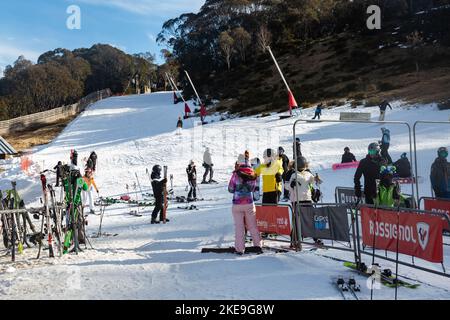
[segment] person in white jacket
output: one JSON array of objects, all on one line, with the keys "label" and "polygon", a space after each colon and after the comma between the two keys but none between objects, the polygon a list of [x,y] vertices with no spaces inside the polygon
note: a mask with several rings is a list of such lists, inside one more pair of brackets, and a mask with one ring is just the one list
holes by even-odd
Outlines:
[{"label": "person in white jacket", "polygon": [[[313,203],[312,196],[312,187],[315,182],[322,183],[319,177],[312,174],[309,169],[309,165],[305,157],[300,156],[297,161],[297,172],[292,174],[287,187],[288,187],[290,200],[292,204],[294,212],[297,212],[297,205],[303,206],[307,206]],[[315,243],[319,245],[324,245],[320,239],[314,239]]]},{"label": "person in white jacket", "polygon": [[[209,183],[213,183],[217,182],[213,179],[214,170],[213,172],[213,166],[210,149],[207,146],[206,148],[203,157],[203,167],[205,168],[205,172],[203,176],[202,184]],[[208,175],[209,173],[209,181],[205,181]]]}]

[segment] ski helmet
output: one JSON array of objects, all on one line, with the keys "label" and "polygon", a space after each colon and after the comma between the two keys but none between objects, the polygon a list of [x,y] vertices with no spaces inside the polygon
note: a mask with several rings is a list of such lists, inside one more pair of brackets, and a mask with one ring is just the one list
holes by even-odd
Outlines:
[{"label": "ski helmet", "polygon": [[265,150],[263,154],[263,157],[266,158],[272,158],[275,152],[271,149],[269,148]]},{"label": "ski helmet", "polygon": [[192,165],[190,166],[194,165],[194,160],[190,160],[189,163],[189,165]]},{"label": "ski helmet", "polygon": [[445,147],[440,147],[437,152],[438,153],[438,157],[445,158],[449,157],[448,156],[448,149]]},{"label": "ski helmet", "polygon": [[162,169],[160,165],[155,165],[154,167],[153,165],[152,171],[153,173],[157,173],[160,174],[162,170]]},{"label": "ski helmet", "polygon": [[381,166],[380,170],[380,174],[383,176],[388,175],[394,175],[396,172],[396,167],[394,166]]},{"label": "ski helmet", "polygon": [[378,155],[380,151],[380,147],[378,143],[371,143],[370,145],[369,143],[368,150],[368,154],[372,156],[374,156]]},{"label": "ski helmet", "polygon": [[281,146],[278,148],[278,153],[279,155],[283,155],[285,152],[284,148]]},{"label": "ski helmet", "polygon": [[297,158],[297,170],[300,171],[306,169],[308,167],[308,163],[306,158],[302,156],[301,156]]},{"label": "ski helmet", "polygon": [[349,152],[350,150],[350,148],[349,147],[345,147],[344,150],[345,152]]},{"label": "ski helmet", "polygon": [[405,152],[406,153],[402,153],[401,158],[403,159],[407,158],[407,153]]}]

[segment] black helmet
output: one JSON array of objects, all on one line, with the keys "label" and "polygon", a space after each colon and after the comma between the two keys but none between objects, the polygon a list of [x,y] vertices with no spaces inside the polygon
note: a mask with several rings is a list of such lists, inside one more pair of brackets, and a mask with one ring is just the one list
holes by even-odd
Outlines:
[{"label": "black helmet", "polygon": [[268,150],[267,148],[264,152],[263,157],[266,158],[271,158],[273,156],[274,152],[273,150],[269,148]]},{"label": "black helmet", "polygon": [[297,170],[300,171],[306,169],[308,165],[307,159],[305,157],[301,156],[297,158]]},{"label": "black helmet", "polygon": [[283,147],[281,145],[278,149],[278,152],[280,155],[285,153],[285,151]]},{"label": "black helmet", "polygon": [[350,151],[350,148],[349,147],[345,147],[344,150],[345,151]]},{"label": "black helmet", "polygon": [[159,165],[155,165],[154,167],[153,165],[152,171],[153,173],[157,173],[160,174],[162,170],[162,167]]}]

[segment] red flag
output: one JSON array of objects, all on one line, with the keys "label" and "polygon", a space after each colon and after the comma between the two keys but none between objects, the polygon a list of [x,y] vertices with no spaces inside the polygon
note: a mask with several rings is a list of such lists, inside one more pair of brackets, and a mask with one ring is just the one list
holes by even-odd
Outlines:
[{"label": "red flag", "polygon": [[294,96],[291,91],[288,92],[289,98],[289,110],[292,111],[290,110],[294,109],[298,107],[298,105],[296,101]]},{"label": "red flag", "polygon": [[204,117],[207,115],[206,108],[204,104],[201,105],[200,114],[203,118]]},{"label": "red flag", "polygon": [[188,105],[189,104],[185,103],[185,111],[186,115],[191,112],[191,110]]}]

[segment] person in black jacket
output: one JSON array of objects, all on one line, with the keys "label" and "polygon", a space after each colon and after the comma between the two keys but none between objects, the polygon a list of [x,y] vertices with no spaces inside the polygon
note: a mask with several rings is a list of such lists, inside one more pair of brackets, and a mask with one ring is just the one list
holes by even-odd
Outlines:
[{"label": "person in black jacket", "polygon": [[445,147],[440,147],[438,150],[438,156],[433,163],[431,167],[430,178],[432,187],[436,197],[439,198],[450,199],[449,171],[449,162],[447,161],[448,153],[448,149]]},{"label": "person in black jacket", "polygon": [[[167,179],[161,179],[161,173],[162,169],[160,165],[155,165],[152,170],[151,177],[151,181],[153,192],[155,199],[155,207],[152,213],[151,224],[159,224],[163,220],[164,200],[164,189],[166,182],[167,184]],[[159,211],[160,217],[159,221],[156,220]],[[165,221],[167,222],[170,220],[166,219]]]},{"label": "person in black jacket", "polygon": [[284,148],[280,146],[278,149],[278,159],[282,161],[283,172],[282,177],[284,185],[284,190],[283,195],[284,199],[289,199],[289,192],[287,189],[287,184],[289,180],[286,180],[286,175],[288,171],[289,162],[289,158],[286,156]]},{"label": "person in black jacket", "polygon": [[354,155],[350,151],[349,147],[345,147],[344,150],[344,155],[343,153],[341,163],[348,163],[355,162],[357,161]]},{"label": "person in black jacket", "polygon": [[408,178],[412,176],[411,171],[411,165],[406,153],[401,154],[401,158],[397,160],[394,164],[394,165],[396,168],[396,172],[399,178]]},{"label": "person in black jacket", "polygon": [[196,168],[195,164],[193,160],[190,160],[190,162],[186,170],[188,181],[190,188],[188,195],[188,201],[195,201],[197,197],[196,198],[197,179],[197,175]]},{"label": "person in black jacket", "polygon": [[96,171],[97,155],[95,152],[96,151],[92,151],[88,159],[86,167],[87,169],[91,169],[92,171]]},{"label": "person in black jacket", "polygon": [[59,160],[57,164],[54,168],[55,171],[56,169],[56,185],[54,186],[58,187],[61,180],[62,174],[61,176],[62,170],[62,162],[60,161]]},{"label": "person in black jacket", "polygon": [[364,177],[364,189],[366,204],[374,204],[374,200],[377,196],[377,185],[376,180],[380,178],[380,170],[382,163],[382,159],[380,155],[380,148],[378,143],[371,143],[368,148],[368,154],[365,158],[361,160],[357,169],[354,176],[354,185],[355,195],[359,200],[362,196],[361,189],[361,184],[360,180],[363,175]]},{"label": "person in black jacket", "polygon": [[380,112],[379,121],[384,121],[385,117],[385,113],[388,106],[392,111],[392,107],[387,100],[384,100],[379,106]]},{"label": "person in black jacket", "polygon": [[293,145],[293,159],[295,156],[295,149],[297,154],[297,158],[298,158],[302,156],[301,147],[300,138],[297,137],[294,142]]}]

